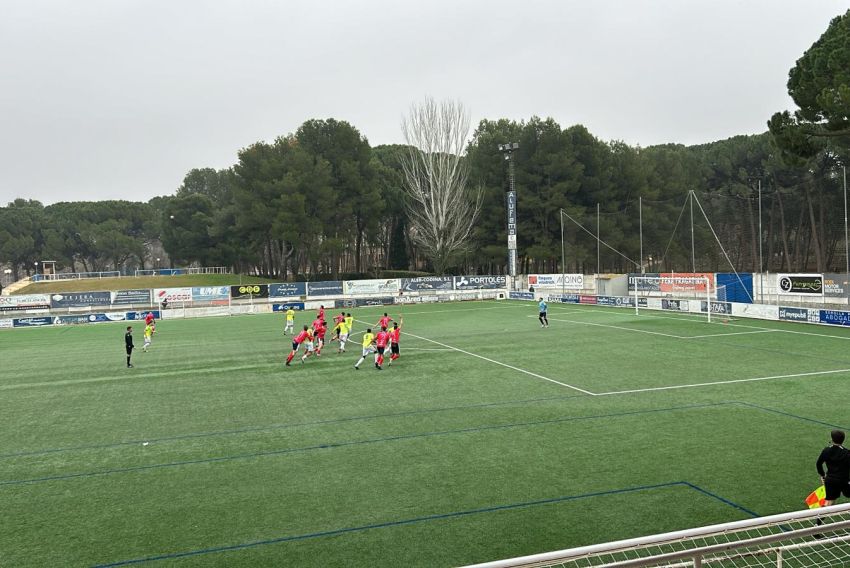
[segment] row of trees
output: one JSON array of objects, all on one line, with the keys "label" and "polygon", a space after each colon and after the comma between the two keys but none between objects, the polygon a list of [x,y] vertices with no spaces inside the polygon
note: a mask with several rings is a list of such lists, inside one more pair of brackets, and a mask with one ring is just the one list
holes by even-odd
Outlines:
[{"label": "row of trees", "polygon": [[[143,203],[115,202],[41,204],[20,199],[0,209],[0,260],[18,273],[33,270],[35,261],[48,258],[76,271],[152,267],[167,254],[171,265],[221,265],[282,279],[380,273],[386,269],[502,273],[506,267],[505,194],[508,172],[498,144],[519,142],[514,158],[518,196],[518,243],[521,272],[669,270],[839,270],[844,268],[842,168],[850,155],[850,85],[850,12],[832,22],[824,36],[800,59],[790,73],[789,92],[801,109],[774,115],[766,133],[695,146],[665,145],[643,148],[597,139],[581,124],[564,128],[552,119],[482,120],[469,138],[440,140],[431,133],[414,131],[427,116],[413,114],[405,129],[407,145],[373,147],[352,124],[333,119],[307,121],[294,133],[241,149],[230,169],[192,169],[174,194]],[[449,218],[470,220],[471,231],[457,240],[435,223]],[[450,190],[444,203],[433,198],[444,185]]]}]

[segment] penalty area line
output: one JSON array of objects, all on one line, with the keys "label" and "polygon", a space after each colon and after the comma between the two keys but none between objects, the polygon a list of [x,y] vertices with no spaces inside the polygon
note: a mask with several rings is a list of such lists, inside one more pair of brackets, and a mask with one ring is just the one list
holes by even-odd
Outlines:
[{"label": "penalty area line", "polygon": [[691,384],[673,385],[667,386],[604,392],[600,393],[595,393],[595,396],[605,396],[623,394],[628,394],[692,388],[740,383],[795,378],[825,375],[843,373],[850,373],[850,369],[838,369],[831,370],[801,373],[760,377],[741,379],[734,379]]},{"label": "penalty area line", "polygon": [[533,372],[477,354],[452,346],[442,343],[438,341],[406,332],[406,335],[419,339],[433,343],[447,349],[455,351],[474,357],[478,358],[491,363],[505,367],[515,371],[529,375],[582,393],[593,397],[597,394],[572,385],[555,380]]}]

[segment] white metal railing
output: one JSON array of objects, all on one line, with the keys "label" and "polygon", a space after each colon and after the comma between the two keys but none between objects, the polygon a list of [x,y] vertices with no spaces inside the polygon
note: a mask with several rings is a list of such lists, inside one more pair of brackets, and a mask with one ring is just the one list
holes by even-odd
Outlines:
[{"label": "white metal railing", "polygon": [[660,566],[677,568],[707,566],[772,566],[781,567],[793,557],[796,566],[819,567],[848,565],[850,561],[850,503],[817,509],[799,511],[648,536],[472,565],[466,568],[504,568],[560,566],[565,567],[637,567]]}]

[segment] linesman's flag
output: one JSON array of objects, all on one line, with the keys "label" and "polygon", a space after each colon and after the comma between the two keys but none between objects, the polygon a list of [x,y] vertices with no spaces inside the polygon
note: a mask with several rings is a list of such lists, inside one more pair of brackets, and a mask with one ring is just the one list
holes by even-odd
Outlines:
[{"label": "linesman's flag", "polygon": [[825,502],[825,486],[821,485],[808,496],[805,501],[809,508],[812,509],[823,507]]}]

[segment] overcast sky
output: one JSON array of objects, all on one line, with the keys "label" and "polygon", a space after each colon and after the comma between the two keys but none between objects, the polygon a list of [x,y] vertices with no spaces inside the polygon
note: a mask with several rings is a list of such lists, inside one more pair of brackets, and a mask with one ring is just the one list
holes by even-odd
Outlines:
[{"label": "overcast sky", "polygon": [[337,0],[333,1],[269,0],[0,0],[0,205],[18,197],[44,201],[118,199],[143,200],[175,192],[189,168],[232,166],[239,148],[296,130],[306,119],[331,117],[351,122],[375,145],[401,142],[399,122],[411,104],[425,96],[459,99],[471,110],[474,125],[479,119],[552,117],[564,127],[581,122],[602,140],[617,139],[643,146],[669,142],[693,144],[764,131],[772,112],[793,107],[786,90],[787,73],[797,59],[825,30],[830,20],[850,8],[849,0]]}]

